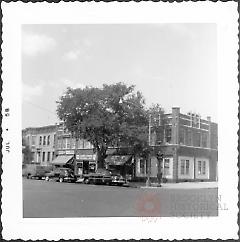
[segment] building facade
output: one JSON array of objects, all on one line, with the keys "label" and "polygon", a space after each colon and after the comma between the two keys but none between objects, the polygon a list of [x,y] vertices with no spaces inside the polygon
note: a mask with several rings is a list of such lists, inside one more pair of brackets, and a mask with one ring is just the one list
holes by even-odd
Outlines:
[{"label": "building facade", "polygon": [[[150,140],[151,154],[149,159],[135,155],[132,151],[131,147],[115,147],[109,148],[107,152],[106,165],[108,169],[118,169],[124,175],[129,175],[135,180],[140,180],[145,181],[148,175],[153,181],[157,179],[158,173],[162,173],[164,181],[169,182],[192,181],[213,181],[217,180],[218,142],[218,129],[217,124],[211,121],[210,117],[203,119],[198,114],[192,113],[184,114],[180,113],[180,108],[172,108],[172,112],[167,114],[162,114],[157,123],[150,130]],[[62,123],[57,125],[52,125],[36,128],[27,128],[22,131],[22,135],[33,154],[33,162],[44,165],[50,165],[70,167],[74,170],[76,175],[80,176],[87,173],[96,171],[97,167],[97,156],[91,143],[86,140],[82,139],[77,140],[65,129]]]},{"label": "building facade", "polygon": [[97,165],[96,163],[97,157],[93,150],[93,145],[89,141],[82,139],[77,139],[73,138],[70,132],[65,129],[63,124],[59,124],[56,135],[56,159],[52,161],[52,164],[56,166],[61,166],[70,167],[74,169],[76,175],[80,176],[87,173],[91,172],[95,172]]},{"label": "building facade", "polygon": [[213,181],[217,179],[218,141],[218,133],[217,124],[212,122],[209,116],[206,120],[201,118],[200,115],[192,113],[184,114],[180,114],[180,108],[172,108],[172,113],[168,114],[164,114],[158,127],[155,128],[151,133],[151,145],[152,149],[151,160],[149,163],[146,159],[139,157],[136,158],[135,178],[146,178],[149,170],[150,176],[152,179],[157,178],[157,174],[160,166],[164,180],[169,182],[188,181]]},{"label": "building facade", "polygon": [[22,130],[22,136],[26,143],[30,148],[32,153],[32,157],[33,157],[32,163],[36,163],[42,165],[50,165],[52,160],[54,160],[56,153],[55,154],[56,146],[56,134],[58,127],[58,125],[48,125],[50,126],[36,127],[32,127]]}]

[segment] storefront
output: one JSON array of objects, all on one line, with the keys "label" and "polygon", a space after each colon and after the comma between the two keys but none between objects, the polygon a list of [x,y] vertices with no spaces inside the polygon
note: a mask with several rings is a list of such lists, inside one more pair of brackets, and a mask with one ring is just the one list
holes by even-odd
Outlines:
[{"label": "storefront", "polygon": [[133,167],[134,159],[132,155],[108,155],[106,159],[105,160],[106,168],[111,171],[116,172],[120,174],[125,177],[126,176],[132,176],[133,174]]},{"label": "storefront", "polygon": [[95,172],[97,167],[96,162],[96,155],[93,151],[92,149],[90,150],[78,150],[76,156],[76,164],[75,171],[76,175],[81,176],[84,174],[89,174],[87,173]]}]

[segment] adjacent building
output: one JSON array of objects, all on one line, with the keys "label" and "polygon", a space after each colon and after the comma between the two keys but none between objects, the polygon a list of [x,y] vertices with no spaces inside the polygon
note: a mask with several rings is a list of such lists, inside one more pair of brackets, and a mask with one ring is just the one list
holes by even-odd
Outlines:
[{"label": "adjacent building", "polygon": [[58,127],[58,125],[47,125],[49,126],[37,127],[32,127],[22,130],[22,136],[25,141],[26,145],[28,145],[31,150],[33,159],[31,163],[35,163],[43,165],[50,165],[51,161],[54,160],[54,159],[56,155],[55,150],[56,152],[56,134]]}]

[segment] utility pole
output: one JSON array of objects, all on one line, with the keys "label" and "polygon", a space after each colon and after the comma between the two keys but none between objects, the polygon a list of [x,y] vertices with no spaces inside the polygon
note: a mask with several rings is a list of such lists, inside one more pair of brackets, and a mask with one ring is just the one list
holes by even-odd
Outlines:
[{"label": "utility pole", "polygon": [[151,156],[150,152],[151,142],[151,114],[149,114],[149,123],[148,138],[148,143],[149,149],[147,161],[147,175],[146,186],[151,186],[150,175],[150,170]]}]

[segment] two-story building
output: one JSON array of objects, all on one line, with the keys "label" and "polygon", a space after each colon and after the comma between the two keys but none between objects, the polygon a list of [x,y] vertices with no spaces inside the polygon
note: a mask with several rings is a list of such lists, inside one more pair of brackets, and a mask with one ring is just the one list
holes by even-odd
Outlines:
[{"label": "two-story building", "polygon": [[[151,146],[153,150],[150,163],[145,159],[140,157],[136,158],[135,169],[135,177],[139,179],[146,178],[149,170],[150,175],[153,179],[157,177],[158,167],[161,166],[162,175],[168,182],[189,181],[204,181],[209,180],[213,181],[217,179],[218,141],[218,131],[217,124],[212,122],[211,121],[210,117],[203,119],[196,113],[180,114],[180,108],[172,108],[172,113],[164,114],[158,127],[155,128],[151,133]],[[160,155],[161,159],[158,158]]]},{"label": "two-story building", "polygon": [[77,139],[73,138],[70,132],[65,129],[63,124],[59,124],[56,134],[56,158],[50,163],[56,166],[61,166],[70,167],[74,169],[76,174],[80,176],[83,174],[95,171],[97,166],[96,161],[96,155],[93,150],[93,145],[89,141],[82,139]]},{"label": "two-story building", "polygon": [[51,161],[55,158],[56,136],[57,129],[58,125],[47,125],[49,126],[37,127],[32,127],[22,130],[22,136],[26,143],[29,147],[31,150],[33,158],[33,163],[35,163],[43,165],[50,165]]}]

